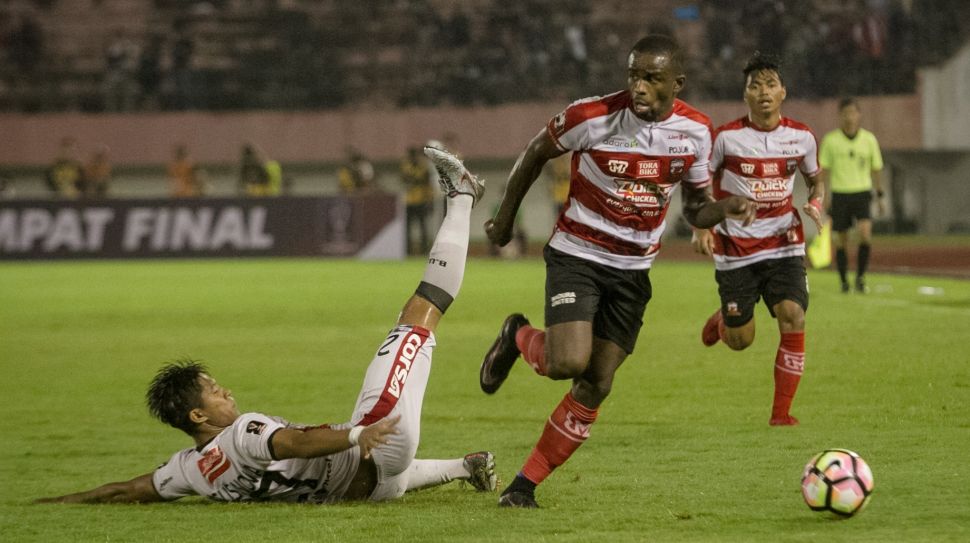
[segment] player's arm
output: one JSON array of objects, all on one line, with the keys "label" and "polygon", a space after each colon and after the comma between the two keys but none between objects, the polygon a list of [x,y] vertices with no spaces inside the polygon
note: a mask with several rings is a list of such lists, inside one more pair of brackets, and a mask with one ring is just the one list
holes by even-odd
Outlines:
[{"label": "player's arm", "polygon": [[545,128],[535,136],[518,158],[511,171],[503,198],[494,218],[485,222],[485,231],[489,239],[494,243],[500,246],[504,246],[510,242],[513,236],[515,218],[523,199],[533,184],[540,175],[545,164],[550,160],[561,155],[565,152],[558,147]]},{"label": "player's arm", "polygon": [[754,221],[757,209],[755,202],[741,196],[733,195],[716,201],[707,189],[698,187],[688,183],[682,183],[683,191],[683,215],[690,225],[698,229],[709,229],[727,218],[741,220],[744,226],[748,226]]},{"label": "player's arm", "polygon": [[34,503],[143,503],[163,501],[162,497],[157,492],[152,481],[153,474],[149,473],[124,482],[118,482],[106,484],[91,490],[62,496],[37,499]]},{"label": "player's arm", "polygon": [[823,170],[820,170],[816,175],[805,176],[806,183],[809,189],[808,201],[803,205],[802,209],[814,222],[819,232],[822,227],[822,212],[825,207],[825,185],[822,174]]},{"label": "player's arm", "polygon": [[387,442],[387,436],[398,433],[396,425],[401,416],[391,418],[385,418],[360,430],[355,443],[351,442],[351,433],[354,429],[337,430],[329,428],[314,428],[303,430],[285,428],[275,431],[270,440],[272,457],[279,460],[291,458],[310,458],[329,455],[346,450],[358,444],[365,458],[369,457],[371,449]]}]

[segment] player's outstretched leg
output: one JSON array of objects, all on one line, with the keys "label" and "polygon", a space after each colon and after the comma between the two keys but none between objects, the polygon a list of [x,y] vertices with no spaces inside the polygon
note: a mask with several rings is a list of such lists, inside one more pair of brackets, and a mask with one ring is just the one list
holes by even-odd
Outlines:
[{"label": "player's outstretched leg", "polygon": [[705,346],[712,346],[722,339],[723,331],[725,326],[722,313],[720,309],[717,309],[708,319],[703,327],[701,336],[702,342]]},{"label": "player's outstretched leg", "polygon": [[486,450],[467,454],[462,458],[447,460],[433,460],[417,459],[413,460],[407,471],[407,491],[422,489],[440,485],[455,480],[466,481],[478,492],[490,492],[495,491],[497,484],[494,455]]}]

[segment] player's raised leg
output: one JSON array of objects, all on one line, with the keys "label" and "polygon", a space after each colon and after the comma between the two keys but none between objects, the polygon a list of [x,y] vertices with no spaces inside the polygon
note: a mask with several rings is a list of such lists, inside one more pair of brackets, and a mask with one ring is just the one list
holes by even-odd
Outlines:
[{"label": "player's raised leg", "polygon": [[[436,340],[434,332],[441,317],[457,295],[462,282],[467,253],[471,209],[484,191],[483,183],[468,172],[457,158],[444,150],[425,148],[426,153],[439,171],[440,183],[447,196],[448,213],[435,238],[422,279],[415,292],[404,305],[395,328],[391,330],[368,369],[351,421],[357,425],[368,425],[387,416],[400,415],[397,434],[389,436],[388,443],[372,451],[379,483],[370,498],[377,500],[397,498],[408,489],[438,484],[457,478],[483,477],[479,468],[477,476],[465,468],[465,458],[450,460],[425,460],[411,470],[420,435],[420,421],[423,399],[430,371],[433,348]],[[416,479],[409,483],[412,474]]]}]

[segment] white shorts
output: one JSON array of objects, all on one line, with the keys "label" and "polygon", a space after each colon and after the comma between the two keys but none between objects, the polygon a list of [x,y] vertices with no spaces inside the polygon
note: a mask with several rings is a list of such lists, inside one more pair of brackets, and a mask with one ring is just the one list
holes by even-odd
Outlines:
[{"label": "white shorts", "polygon": [[386,417],[401,415],[397,425],[398,433],[388,437],[388,443],[372,450],[372,457],[377,467],[378,483],[371,496],[373,500],[393,499],[403,495],[407,487],[407,470],[415,456],[419,441],[421,412],[431,366],[432,351],[435,345],[434,333],[421,327],[406,325],[400,325],[391,330],[368,367],[360,394],[357,400],[351,420],[353,425],[369,425]]}]

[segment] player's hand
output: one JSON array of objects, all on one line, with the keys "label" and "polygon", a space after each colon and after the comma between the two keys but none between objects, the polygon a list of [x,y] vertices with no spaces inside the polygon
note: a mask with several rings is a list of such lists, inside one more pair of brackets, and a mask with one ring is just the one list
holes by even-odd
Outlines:
[{"label": "player's hand", "polygon": [[719,201],[722,205],[726,218],[729,218],[741,221],[743,226],[748,226],[754,222],[757,212],[757,203],[742,196],[734,195]]},{"label": "player's hand", "polygon": [[878,197],[876,198],[877,204],[877,217],[883,217],[886,213],[886,209],[885,202],[883,198]]},{"label": "player's hand", "polygon": [[358,446],[360,447],[363,458],[370,458],[372,449],[380,445],[387,443],[387,436],[399,433],[396,426],[400,419],[400,415],[393,417],[386,417],[373,424],[366,427],[360,434],[358,438]]},{"label": "player's hand", "polygon": [[815,199],[810,200],[802,206],[802,210],[812,219],[816,226],[817,231],[821,231],[822,227],[822,211],[823,207],[819,199],[815,198]]},{"label": "player's hand", "polygon": [[692,234],[691,243],[695,252],[709,256],[713,254],[714,242],[713,232],[709,229],[700,229],[692,228]]},{"label": "player's hand", "polygon": [[496,219],[489,219],[484,224],[484,228],[486,235],[491,242],[499,247],[503,247],[511,241],[513,233],[512,224],[506,224]]}]

